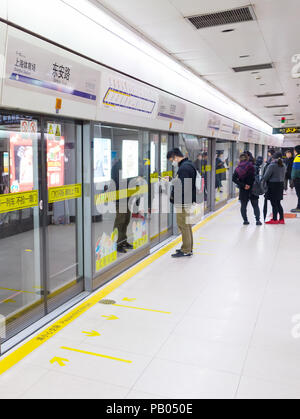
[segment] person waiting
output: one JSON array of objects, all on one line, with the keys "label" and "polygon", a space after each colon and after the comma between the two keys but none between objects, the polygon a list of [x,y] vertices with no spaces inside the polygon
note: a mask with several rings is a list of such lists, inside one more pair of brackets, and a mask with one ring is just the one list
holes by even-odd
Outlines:
[{"label": "person waiting", "polygon": [[[283,200],[284,188],[284,183],[286,172],[286,168],[283,162],[283,158],[282,153],[278,152],[273,155],[272,163],[268,167],[263,177],[263,181],[267,182],[268,186],[268,190],[267,194],[272,206],[273,212],[273,218],[269,221],[265,223],[271,225],[281,224],[285,224],[284,211],[281,202]],[[278,221],[278,213],[280,218]]]}]

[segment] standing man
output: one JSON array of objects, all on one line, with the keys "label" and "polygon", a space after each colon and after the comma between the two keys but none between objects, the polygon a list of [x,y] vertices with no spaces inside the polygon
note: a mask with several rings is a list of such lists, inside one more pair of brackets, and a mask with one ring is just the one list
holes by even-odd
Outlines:
[{"label": "standing man", "polygon": [[182,248],[177,250],[175,254],[171,256],[174,258],[191,257],[193,254],[193,236],[192,225],[190,224],[188,219],[190,215],[189,210],[194,202],[196,204],[196,186],[197,170],[192,162],[187,158],[185,158],[180,149],[176,148],[168,153],[167,157],[172,163],[173,167],[178,168],[178,172],[174,184],[173,191],[171,197],[171,202],[175,204],[178,228],[182,234],[182,242],[183,240]]},{"label": "standing man", "polygon": [[297,208],[292,210],[291,212],[294,213],[300,213],[300,145],[299,145],[295,147],[295,159],[293,164],[292,175],[292,180],[293,180],[297,195],[298,199],[298,203]]},{"label": "standing man", "polygon": [[285,183],[285,191],[287,191],[290,184],[291,189],[293,189],[292,175],[292,170],[294,161],[293,154],[291,150],[288,150],[286,153],[286,157],[285,162],[287,170],[286,172]]}]

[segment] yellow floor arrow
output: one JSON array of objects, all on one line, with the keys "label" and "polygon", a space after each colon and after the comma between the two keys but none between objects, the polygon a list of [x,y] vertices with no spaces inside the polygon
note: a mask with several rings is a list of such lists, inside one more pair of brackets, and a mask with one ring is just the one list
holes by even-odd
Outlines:
[{"label": "yellow floor arrow", "polygon": [[125,298],[121,301],[127,302],[131,302],[136,301],[136,298]]},{"label": "yellow floor arrow", "polygon": [[59,364],[62,368],[63,367],[65,366],[65,362],[69,362],[69,360],[62,358],[57,357],[53,358],[50,362],[51,364],[58,363],[58,366]]},{"label": "yellow floor arrow", "polygon": [[98,332],[94,331],[89,332],[83,331],[82,333],[87,335],[89,337],[96,337],[101,336]]},{"label": "yellow floor arrow", "polygon": [[113,315],[109,316],[107,316],[103,315],[102,317],[107,319],[108,320],[118,320],[119,318]]}]

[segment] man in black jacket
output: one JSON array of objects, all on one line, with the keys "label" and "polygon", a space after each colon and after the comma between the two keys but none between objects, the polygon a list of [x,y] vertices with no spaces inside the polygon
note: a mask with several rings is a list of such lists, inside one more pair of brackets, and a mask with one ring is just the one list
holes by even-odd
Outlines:
[{"label": "man in black jacket", "polygon": [[294,160],[293,154],[291,150],[288,150],[286,153],[286,157],[284,161],[287,169],[286,173],[285,182],[285,186],[284,188],[286,192],[288,189],[289,183],[292,190],[294,186],[292,179],[292,172]]},{"label": "man in black jacket", "polygon": [[178,172],[174,184],[174,188],[171,197],[171,202],[174,203],[177,217],[177,221],[178,227],[182,234],[182,242],[183,240],[182,248],[176,251],[176,252],[172,257],[174,258],[189,257],[193,255],[193,235],[192,226],[188,221],[189,211],[193,203],[196,203],[196,185],[197,171],[193,163],[187,158],[185,158],[181,151],[177,147],[175,149],[169,152],[167,156],[168,160],[170,160],[175,168],[178,167]]}]

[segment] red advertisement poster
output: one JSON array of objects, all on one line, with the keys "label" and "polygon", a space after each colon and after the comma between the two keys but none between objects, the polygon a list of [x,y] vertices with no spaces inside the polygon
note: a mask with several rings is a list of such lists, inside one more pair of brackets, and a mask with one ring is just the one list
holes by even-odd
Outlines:
[{"label": "red advertisement poster", "polygon": [[12,133],[10,136],[10,192],[13,193],[24,192],[33,190],[33,152],[32,141],[29,137],[23,138],[21,134]]},{"label": "red advertisement poster", "polygon": [[59,138],[52,135],[48,135],[47,144],[47,152],[48,174],[48,188],[63,186],[64,184],[64,157],[65,144],[64,137]]}]

